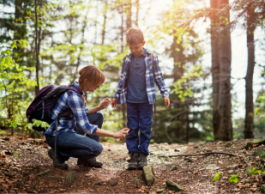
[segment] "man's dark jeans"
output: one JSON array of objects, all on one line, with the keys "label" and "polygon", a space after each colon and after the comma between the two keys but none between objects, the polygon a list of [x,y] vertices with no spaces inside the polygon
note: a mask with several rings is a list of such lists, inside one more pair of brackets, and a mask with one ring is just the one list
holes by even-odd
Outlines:
[{"label": "man's dark jeans", "polygon": [[[57,158],[60,162],[63,162],[69,159],[69,157],[80,158],[92,158],[97,156],[100,155],[103,149],[102,145],[98,142],[99,140],[99,136],[90,135],[84,136],[84,134],[83,130],[78,127],[77,128],[77,133],[68,132],[62,133],[61,134],[57,136],[57,148],[56,152]],[[93,114],[88,115],[88,119],[91,124],[99,125],[97,126],[101,129],[103,122],[104,118],[102,114],[103,113],[98,112]],[[54,136],[46,135],[45,135],[48,145],[54,148],[55,138]]]}]

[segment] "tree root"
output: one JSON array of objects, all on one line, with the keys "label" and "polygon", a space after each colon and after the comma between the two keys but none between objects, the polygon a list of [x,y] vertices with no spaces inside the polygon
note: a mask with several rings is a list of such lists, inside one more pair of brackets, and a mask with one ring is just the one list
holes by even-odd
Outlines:
[{"label": "tree root", "polygon": [[183,154],[178,155],[174,155],[162,156],[157,156],[160,157],[171,157],[186,156],[194,156],[203,155],[218,154],[222,154],[236,157],[240,157],[240,156],[228,153],[220,152],[207,152],[209,153],[194,154],[187,154],[181,155]]}]

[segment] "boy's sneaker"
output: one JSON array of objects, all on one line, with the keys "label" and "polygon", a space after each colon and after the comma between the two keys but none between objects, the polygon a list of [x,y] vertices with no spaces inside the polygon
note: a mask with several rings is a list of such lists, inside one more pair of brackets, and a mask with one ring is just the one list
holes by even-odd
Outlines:
[{"label": "boy's sneaker", "polygon": [[144,166],[147,166],[147,158],[143,153],[139,153],[139,158],[138,169],[143,169]]},{"label": "boy's sneaker", "polygon": [[53,165],[55,168],[64,169],[68,169],[68,165],[64,163],[62,163],[54,156],[53,149],[49,149],[51,150],[48,150],[48,154],[51,159],[53,160]]},{"label": "boy's sneaker", "polygon": [[93,158],[88,158],[90,159],[86,158],[78,158],[77,164],[80,165],[84,165],[92,167],[101,168],[103,164],[102,162],[97,161],[95,157]]},{"label": "boy's sneaker", "polygon": [[138,158],[139,154],[137,153],[132,153],[131,156],[130,162],[128,166],[128,170],[135,170],[137,168],[138,162]]}]

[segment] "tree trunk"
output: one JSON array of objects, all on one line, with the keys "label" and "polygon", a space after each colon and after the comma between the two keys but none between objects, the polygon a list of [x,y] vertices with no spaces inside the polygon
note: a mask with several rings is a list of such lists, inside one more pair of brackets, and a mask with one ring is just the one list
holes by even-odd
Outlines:
[{"label": "tree trunk", "polygon": [[244,138],[252,138],[254,137],[253,126],[253,115],[254,117],[253,110],[253,75],[255,63],[255,54],[254,35],[255,27],[252,22],[251,19],[251,15],[252,14],[248,13],[247,30],[247,38],[248,58],[248,64],[246,78],[246,94],[245,109],[246,107],[245,121]]},{"label": "tree trunk", "polygon": [[139,17],[139,8],[140,10],[139,0],[135,0],[136,8],[136,18],[135,23],[136,27],[138,27]]},{"label": "tree trunk", "polygon": [[219,77],[220,71],[218,58],[219,53],[218,52],[219,36],[215,36],[215,33],[216,27],[218,23],[218,17],[215,10],[219,8],[218,5],[218,1],[214,0],[211,0],[211,9],[213,9],[211,16],[211,46],[212,62],[212,66],[211,70],[212,74],[212,91],[213,89],[212,96],[212,100],[213,122],[214,138],[217,134],[217,133],[219,126],[219,117],[220,117],[218,113],[219,85]]},{"label": "tree trunk", "polygon": [[105,5],[103,15],[104,20],[103,18],[102,36],[102,39],[101,44],[104,45],[105,40],[106,28],[107,14],[108,6],[107,8],[108,4],[108,0],[105,0]]},{"label": "tree trunk", "polygon": [[126,17],[126,31],[127,31],[132,27],[132,23],[131,18],[132,12],[131,8],[132,10],[132,4],[131,0],[127,0],[126,2],[127,2],[125,7]]},{"label": "tree trunk", "polygon": [[[122,7],[121,9],[121,13],[120,11],[121,17],[121,51],[123,54],[124,50],[124,43],[123,45],[124,39],[124,18],[122,10]],[[127,107],[126,109],[126,104],[122,104],[121,106],[122,116],[123,121],[122,123],[124,129],[127,125],[127,118],[126,111]]]},{"label": "tree trunk", "polygon": [[[178,81],[184,74],[185,57],[184,53],[184,49],[182,43],[179,43],[178,45],[177,41],[178,37],[175,35],[174,34],[173,38],[173,42],[171,46],[171,58],[172,56],[174,61],[173,78],[174,82]],[[184,121],[186,119],[187,115],[183,114],[182,113],[179,117],[178,115],[178,120],[179,122],[177,123],[174,131],[175,137],[180,138],[180,133],[186,129],[186,141],[188,141],[188,128],[187,128],[189,124]],[[173,102],[174,109],[178,109],[177,114],[182,111],[184,110],[185,106],[181,105],[182,104],[178,103],[182,101],[175,95],[173,95],[175,98],[177,100]],[[180,121],[181,118],[183,121]],[[175,34],[175,31],[173,33]]]},{"label": "tree trunk", "polygon": [[[231,93],[230,95],[231,85],[230,81],[231,73],[231,40],[230,27],[225,24],[229,19],[230,15],[228,10],[221,15],[213,19],[218,19],[220,23],[223,30],[222,30],[221,34],[218,34],[220,38],[216,43],[216,41],[212,42],[212,56],[213,92],[213,115],[214,137],[215,140],[220,140],[227,141],[233,139],[231,115]],[[218,0],[218,5],[215,0],[211,0],[211,4],[213,9],[216,5],[219,9],[229,4],[229,0]],[[216,24],[214,20],[212,20],[212,24]]]},{"label": "tree trunk", "polygon": [[38,22],[37,9],[36,0],[35,1],[35,43],[36,59],[36,78],[37,86],[35,88],[35,95],[36,93],[36,96],[39,91],[39,55],[38,57],[39,53],[38,47],[39,49],[38,42]]}]

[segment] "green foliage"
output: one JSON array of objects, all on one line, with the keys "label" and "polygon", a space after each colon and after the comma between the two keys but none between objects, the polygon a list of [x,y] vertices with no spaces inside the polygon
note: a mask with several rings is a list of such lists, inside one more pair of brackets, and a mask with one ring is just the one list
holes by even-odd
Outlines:
[{"label": "green foliage", "polygon": [[219,177],[223,174],[221,172],[217,172],[214,177],[212,181],[216,182],[221,178]]},{"label": "green foliage", "polygon": [[233,175],[229,178],[229,182],[232,182],[237,183],[238,181],[238,179],[239,175],[235,174],[237,175]]},{"label": "green foliage", "polygon": [[18,158],[20,158],[20,154],[16,152],[12,152],[12,156]]},{"label": "green foliage", "polygon": [[41,127],[46,129],[50,127],[50,125],[46,122],[40,120],[34,119],[33,118],[33,123],[27,123],[29,124],[25,125],[25,128],[27,128],[31,130],[33,129],[33,126],[39,127],[40,125]]},{"label": "green foliage", "polygon": [[265,174],[265,171],[259,170],[257,168],[253,168],[253,169],[249,171],[252,175],[255,174]]},{"label": "green foliage", "polygon": [[258,114],[261,110],[261,108],[257,108],[255,111],[255,115],[259,115]]},{"label": "green foliage", "polygon": [[[188,84],[189,82],[189,80],[197,78],[203,75],[202,64],[201,64],[197,66],[193,66],[193,69],[189,71],[174,83],[173,84],[174,88],[175,87],[173,90],[178,96],[179,99],[181,99],[181,101],[185,101],[185,98],[188,97],[192,97],[194,92],[192,91],[191,84]],[[185,82],[186,84],[187,82],[187,86],[184,86]]]},{"label": "green foliage", "polygon": [[25,93],[25,89],[34,87],[36,84],[35,80],[29,79],[25,72],[33,71],[35,68],[31,67],[27,67],[19,64],[12,58],[14,49],[22,48],[22,49],[28,46],[27,41],[23,40],[12,41],[11,47],[11,51],[10,49],[5,50],[1,52],[0,61],[0,95],[1,99],[4,99],[0,106],[2,115],[8,115],[8,111],[12,112],[12,118],[6,119],[6,122],[10,127],[17,128],[18,125],[21,126],[21,122],[26,120],[26,118],[22,116],[21,112],[25,113],[25,109],[27,106],[28,102],[24,101],[18,101],[17,99]]}]

